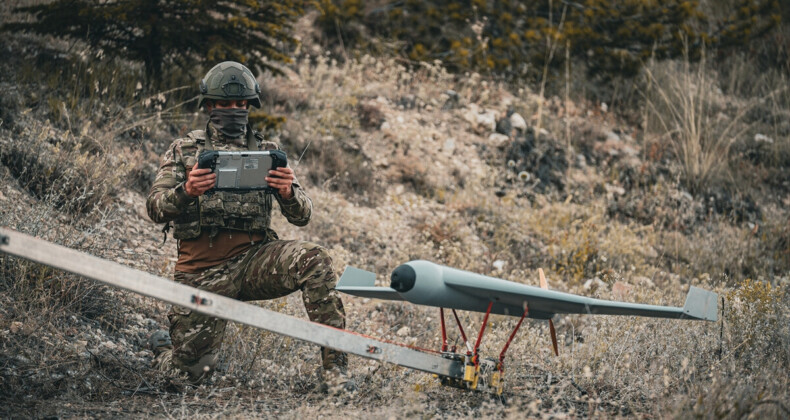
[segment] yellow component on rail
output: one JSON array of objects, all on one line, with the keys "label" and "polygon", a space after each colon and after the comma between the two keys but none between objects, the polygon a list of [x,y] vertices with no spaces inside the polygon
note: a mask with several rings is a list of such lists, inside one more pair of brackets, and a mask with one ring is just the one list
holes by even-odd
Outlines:
[{"label": "yellow component on rail", "polygon": [[476,390],[478,386],[479,376],[479,365],[474,367],[474,379],[472,383],[470,388],[474,390]]},{"label": "yellow component on rail", "polygon": [[476,378],[476,373],[475,366],[471,364],[467,364],[469,365],[465,365],[464,375],[463,380],[467,382],[475,382]]},{"label": "yellow component on rail", "polygon": [[501,395],[503,391],[504,381],[503,375],[500,371],[496,371],[492,373],[490,381],[490,387],[496,390],[495,391],[496,395]]}]

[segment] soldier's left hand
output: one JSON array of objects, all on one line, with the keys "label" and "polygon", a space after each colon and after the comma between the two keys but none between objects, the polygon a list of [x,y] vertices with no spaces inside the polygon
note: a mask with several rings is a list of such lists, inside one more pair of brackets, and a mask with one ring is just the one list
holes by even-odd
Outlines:
[{"label": "soldier's left hand", "polygon": [[295,179],[294,172],[290,167],[282,167],[269,171],[269,175],[265,179],[270,186],[278,190],[278,192],[282,198],[288,199],[293,197],[293,192],[292,185]]}]

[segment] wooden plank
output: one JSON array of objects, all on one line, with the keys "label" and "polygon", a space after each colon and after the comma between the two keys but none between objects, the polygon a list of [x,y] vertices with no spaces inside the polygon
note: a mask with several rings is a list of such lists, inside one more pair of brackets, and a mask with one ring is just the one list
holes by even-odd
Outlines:
[{"label": "wooden plank", "polygon": [[463,378],[463,363],[395,344],[384,342],[368,337],[264,309],[260,307],[182,284],[37,238],[4,228],[0,228],[0,251],[72,273],[116,287],[154,298],[202,313],[247,325],[315,344],[328,347],[359,356],[457,379]]}]

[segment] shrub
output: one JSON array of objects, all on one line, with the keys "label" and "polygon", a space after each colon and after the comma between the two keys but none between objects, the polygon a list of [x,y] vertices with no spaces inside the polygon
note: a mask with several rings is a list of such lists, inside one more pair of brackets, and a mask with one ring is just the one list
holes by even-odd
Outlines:
[{"label": "shrub", "polygon": [[587,63],[590,75],[635,75],[648,57],[667,58],[678,57],[683,54],[685,41],[690,42],[696,54],[702,46],[728,48],[741,45],[748,40],[763,35],[779,22],[778,2],[774,0],[733,0],[731,7],[735,12],[711,23],[698,1],[671,0],[667,1],[644,0],[624,2],[609,1],[557,2],[521,2],[506,0],[484,0],[464,1],[444,0],[422,1],[412,0],[363,10],[358,1],[349,0],[325,1],[321,4],[323,30],[327,39],[336,39],[343,33],[345,43],[370,47],[373,42],[365,32],[357,29],[363,22],[369,32],[400,43],[396,49],[414,61],[441,61],[453,71],[476,71],[517,79],[537,76],[535,71],[548,64],[560,66],[565,55],[556,53],[567,48],[568,55]]},{"label": "shrub", "polygon": [[646,68],[647,85],[644,95],[646,99],[647,124],[646,131],[668,143],[681,171],[681,180],[686,188],[693,193],[705,192],[711,187],[722,186],[729,171],[728,157],[733,144],[750,129],[744,118],[759,100],[747,103],[731,101],[724,97],[714,73],[704,60],[694,66],[687,57],[685,61],[654,63]]},{"label": "shrub", "polygon": [[50,126],[44,125],[23,131],[18,139],[1,138],[0,161],[7,167],[23,187],[40,199],[50,202],[57,208],[73,214],[87,214],[98,208],[102,208],[116,191],[128,171],[129,163],[113,155],[105,154],[86,138],[76,138],[58,131]]}]

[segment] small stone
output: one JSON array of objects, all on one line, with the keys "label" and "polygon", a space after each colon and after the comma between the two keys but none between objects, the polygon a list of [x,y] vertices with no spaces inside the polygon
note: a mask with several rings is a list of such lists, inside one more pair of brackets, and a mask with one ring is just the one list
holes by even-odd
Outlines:
[{"label": "small stone", "polygon": [[455,151],[456,147],[455,139],[453,138],[448,138],[444,143],[442,149],[442,151],[448,154],[452,154]]},{"label": "small stone", "polygon": [[527,127],[526,121],[525,120],[521,115],[517,113],[513,113],[510,117],[510,122],[513,128],[520,131],[526,131]]},{"label": "small stone", "polygon": [[396,333],[397,336],[401,336],[402,337],[406,336],[410,334],[410,328],[407,326],[403,326],[405,327],[400,328]]},{"label": "small stone", "polygon": [[493,144],[497,145],[501,145],[507,142],[510,138],[506,135],[498,133],[493,133],[489,135],[488,140]]},{"label": "small stone", "polygon": [[482,128],[490,132],[495,131],[496,127],[496,119],[494,113],[490,111],[486,111],[485,113],[481,113],[477,114],[476,118],[477,126],[478,128]]},{"label": "small stone", "polygon": [[615,282],[612,288],[612,293],[615,298],[621,299],[630,294],[633,288],[632,286],[622,282],[617,281],[619,282]]},{"label": "small stone", "polygon": [[598,288],[606,286],[606,283],[601,280],[600,278],[596,277],[595,278],[589,279],[585,282],[583,286],[584,290],[589,291],[593,291]]}]

